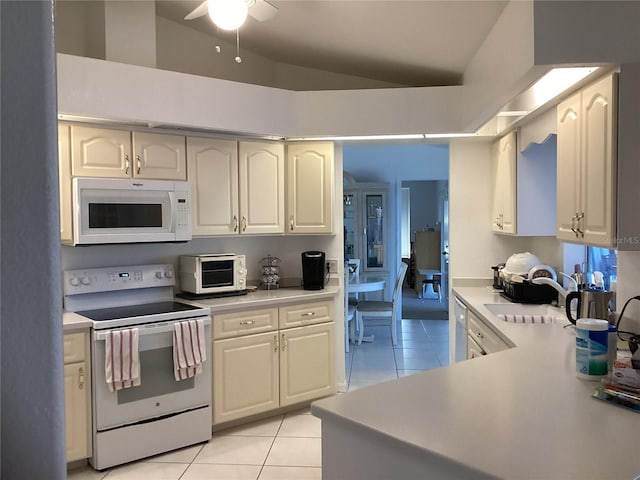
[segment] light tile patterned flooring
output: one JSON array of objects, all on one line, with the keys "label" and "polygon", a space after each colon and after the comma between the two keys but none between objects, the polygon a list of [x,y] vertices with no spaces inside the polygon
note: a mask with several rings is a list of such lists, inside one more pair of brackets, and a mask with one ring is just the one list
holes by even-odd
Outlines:
[{"label": "light tile patterned flooring", "polygon": [[[321,480],[321,421],[310,414],[309,409],[305,409],[216,433],[209,442],[114,468],[100,473],[87,466],[69,472],[68,480],[202,480],[206,479],[261,480]],[[448,322],[444,320],[402,320],[397,347],[392,346],[390,327],[364,324],[366,334],[374,333],[374,342],[352,345],[345,359],[349,391],[448,364]]]}]

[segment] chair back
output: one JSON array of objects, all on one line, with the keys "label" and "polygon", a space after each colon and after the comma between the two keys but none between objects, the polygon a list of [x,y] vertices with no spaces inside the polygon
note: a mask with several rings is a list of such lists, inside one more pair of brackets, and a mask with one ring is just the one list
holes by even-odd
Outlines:
[{"label": "chair back", "polygon": [[401,292],[404,279],[408,266],[406,263],[402,262],[398,274],[395,284],[393,294],[392,301],[394,305],[396,304]]},{"label": "chair back", "polygon": [[348,259],[347,262],[348,262],[348,266],[347,268],[348,272],[351,276],[355,276],[360,275],[361,271],[360,270],[360,259]]}]

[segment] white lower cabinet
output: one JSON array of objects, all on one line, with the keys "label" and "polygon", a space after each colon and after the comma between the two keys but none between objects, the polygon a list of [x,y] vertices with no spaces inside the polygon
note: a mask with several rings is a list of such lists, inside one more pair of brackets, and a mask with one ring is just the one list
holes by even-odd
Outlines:
[{"label": "white lower cabinet", "polygon": [[91,423],[90,408],[90,385],[88,347],[88,333],[73,333],[64,336],[64,376],[65,410],[66,456],[66,461],[69,462],[86,458],[91,455],[89,428]]},{"label": "white lower cabinet", "polygon": [[334,372],[334,328],[333,323],[325,323],[316,325],[289,329],[281,332],[280,345],[280,406],[285,406],[333,394],[335,389]]},{"label": "white lower cabinet", "polygon": [[[214,315],[213,368],[213,425],[219,424],[332,394],[335,390],[333,302],[315,302],[310,304],[299,304],[288,307],[243,311]],[[285,318],[290,311],[319,312],[328,312],[328,315],[315,315],[316,320],[321,322],[293,328],[278,329],[278,318]]]},{"label": "white lower cabinet", "polygon": [[274,409],[279,406],[278,331],[270,333],[251,335],[236,338],[213,341],[213,423],[217,424]]}]

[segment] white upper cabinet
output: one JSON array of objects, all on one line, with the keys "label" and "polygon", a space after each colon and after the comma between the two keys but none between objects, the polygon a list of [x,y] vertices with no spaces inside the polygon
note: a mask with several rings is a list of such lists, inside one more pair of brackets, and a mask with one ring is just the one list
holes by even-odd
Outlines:
[{"label": "white upper cabinet", "polygon": [[59,185],[60,215],[60,237],[62,242],[71,242],[73,237],[72,226],[72,198],[71,175],[71,164],[70,127],[67,125],[59,125],[58,130],[58,151]]},{"label": "white upper cabinet", "polygon": [[240,141],[239,146],[239,157],[240,233],[251,234],[284,233],[284,200],[285,188],[284,165],[284,145],[280,143]]},{"label": "white upper cabinet", "polygon": [[199,137],[187,137],[188,179],[191,185],[192,205],[192,235],[219,235],[239,233],[238,182],[238,149],[237,142],[233,140],[222,140]]},{"label": "white upper cabinet", "polygon": [[610,75],[589,86],[560,104],[557,109],[558,121],[558,172],[557,181],[558,197],[557,218],[558,226],[557,235],[559,239],[573,242],[605,247],[615,246],[616,226],[616,193],[615,189],[616,173],[616,108],[617,102],[616,75]]},{"label": "white upper cabinet", "polygon": [[72,150],[72,176],[118,178],[131,178],[132,172],[131,135],[129,131],[121,130],[104,129],[88,127],[71,126]]},{"label": "white upper cabinet", "polygon": [[302,234],[333,233],[334,170],[333,149],[333,143],[296,143],[287,145],[287,208],[286,215],[287,221],[286,234]]},{"label": "white upper cabinet", "polygon": [[71,126],[72,176],[114,178],[132,178],[186,180],[185,140],[183,136],[110,129],[76,126]]},{"label": "white upper cabinet", "polygon": [[133,176],[142,178],[151,179],[186,180],[187,176],[185,156],[185,136],[140,132],[132,132],[134,159]]},{"label": "white upper cabinet", "polygon": [[500,139],[494,144],[492,157],[494,178],[493,203],[492,214],[492,228],[494,232],[512,234],[516,234],[516,201],[517,197],[516,184],[516,132],[512,131]]}]

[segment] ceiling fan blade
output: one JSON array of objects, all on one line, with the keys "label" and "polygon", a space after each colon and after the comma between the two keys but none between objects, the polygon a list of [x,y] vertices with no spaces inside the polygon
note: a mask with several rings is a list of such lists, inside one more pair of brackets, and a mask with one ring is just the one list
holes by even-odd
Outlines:
[{"label": "ceiling fan blade", "polygon": [[253,0],[252,4],[249,7],[249,15],[259,21],[264,21],[268,20],[272,18],[277,14],[278,10],[277,8],[269,3],[265,0]]},{"label": "ceiling fan blade", "polygon": [[205,0],[204,2],[183,18],[186,20],[191,20],[207,14],[208,10],[207,1]]}]

